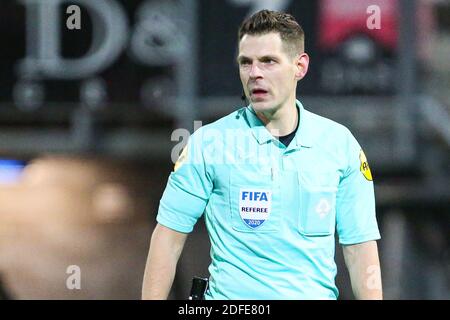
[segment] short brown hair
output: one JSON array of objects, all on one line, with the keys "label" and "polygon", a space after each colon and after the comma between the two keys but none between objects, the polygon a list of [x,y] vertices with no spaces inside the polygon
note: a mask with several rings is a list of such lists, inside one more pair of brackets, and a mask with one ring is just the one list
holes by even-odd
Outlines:
[{"label": "short brown hair", "polygon": [[299,53],[303,53],[304,49],[304,31],[300,25],[291,14],[267,10],[261,10],[243,21],[238,32],[238,41],[240,41],[245,34],[254,35],[261,35],[273,32],[278,32],[282,40],[289,52],[296,54]]}]

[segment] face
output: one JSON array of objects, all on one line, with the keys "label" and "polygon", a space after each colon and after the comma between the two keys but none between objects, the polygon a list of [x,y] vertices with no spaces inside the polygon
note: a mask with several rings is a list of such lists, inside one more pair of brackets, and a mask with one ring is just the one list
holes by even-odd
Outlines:
[{"label": "face", "polygon": [[309,60],[305,53],[295,55],[288,53],[284,46],[279,33],[274,33],[259,35],[244,35],[239,43],[239,52],[237,60],[239,67],[240,78],[247,98],[249,99],[255,111],[273,113],[288,104],[295,104],[296,83],[306,74]]}]

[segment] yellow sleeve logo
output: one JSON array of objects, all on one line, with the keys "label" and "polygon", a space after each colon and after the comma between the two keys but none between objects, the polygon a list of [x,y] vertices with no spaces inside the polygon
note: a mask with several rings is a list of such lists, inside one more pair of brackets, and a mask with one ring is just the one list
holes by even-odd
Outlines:
[{"label": "yellow sleeve logo", "polygon": [[174,172],[178,170],[182,165],[185,161],[187,157],[187,144],[183,149],[179,157],[174,166]]},{"label": "yellow sleeve logo", "polygon": [[373,180],[369,165],[366,157],[365,154],[362,149],[361,149],[359,157],[360,161],[360,170],[364,177],[369,181],[373,181]]}]

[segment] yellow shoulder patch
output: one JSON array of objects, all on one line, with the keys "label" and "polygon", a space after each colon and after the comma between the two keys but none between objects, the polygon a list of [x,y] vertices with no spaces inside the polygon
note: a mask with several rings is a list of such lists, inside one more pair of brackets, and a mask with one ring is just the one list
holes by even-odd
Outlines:
[{"label": "yellow shoulder patch", "polygon": [[187,158],[187,144],[183,149],[179,157],[174,166],[174,172],[178,170],[180,168]]},{"label": "yellow shoulder patch", "polygon": [[361,149],[359,157],[360,161],[360,170],[364,177],[369,181],[373,181],[372,175],[370,169],[367,159],[363,150]]}]

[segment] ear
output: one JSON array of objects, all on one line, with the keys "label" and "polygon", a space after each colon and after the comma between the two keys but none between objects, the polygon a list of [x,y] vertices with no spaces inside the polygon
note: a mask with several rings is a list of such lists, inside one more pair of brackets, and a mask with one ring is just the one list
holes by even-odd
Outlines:
[{"label": "ear", "polygon": [[308,70],[309,62],[309,57],[307,53],[302,53],[298,55],[297,55],[295,59],[295,62],[297,70],[295,74],[295,77],[297,81],[303,79],[305,76]]}]

